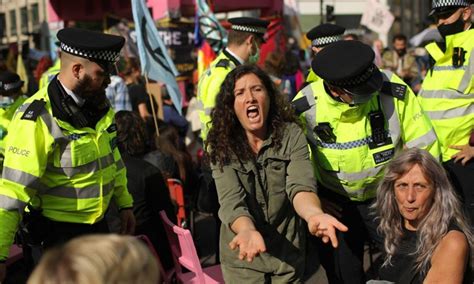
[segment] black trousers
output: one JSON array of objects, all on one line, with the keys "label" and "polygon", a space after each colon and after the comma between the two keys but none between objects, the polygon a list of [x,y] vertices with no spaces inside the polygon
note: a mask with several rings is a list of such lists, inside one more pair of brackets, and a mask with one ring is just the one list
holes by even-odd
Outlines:
[{"label": "black trousers", "polygon": [[474,161],[472,160],[463,166],[460,162],[455,163],[453,159],[443,163],[443,165],[447,172],[455,189],[460,196],[463,203],[463,207],[466,215],[470,220],[471,228],[474,228]]},{"label": "black trousers", "polygon": [[319,238],[317,241],[320,261],[326,271],[327,278],[331,284],[354,283],[366,283],[365,275],[363,267],[364,246],[366,242],[370,240],[381,250],[383,246],[383,238],[377,232],[378,223],[374,216],[369,208],[375,199],[368,200],[364,202],[356,202],[338,194],[333,193],[326,189],[318,188],[318,195],[328,200],[339,205],[342,209],[340,221],[350,229],[346,233],[337,232],[338,246],[335,250],[330,244],[324,244]]}]

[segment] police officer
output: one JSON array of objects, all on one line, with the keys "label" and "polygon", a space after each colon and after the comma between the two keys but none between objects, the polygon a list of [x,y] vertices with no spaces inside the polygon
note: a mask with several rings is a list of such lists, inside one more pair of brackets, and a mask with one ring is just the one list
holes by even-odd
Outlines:
[{"label": "police officer", "polygon": [[228,41],[227,46],[210,65],[209,69],[202,75],[199,81],[197,98],[200,105],[199,115],[201,123],[201,137],[205,140],[208,130],[208,122],[210,122],[210,113],[215,104],[215,99],[219,91],[221,85],[228,73],[237,66],[246,63],[257,63],[259,59],[261,45],[264,41],[264,35],[269,24],[269,22],[261,19],[244,17],[228,19],[232,26],[228,36]]},{"label": "police officer", "polygon": [[8,132],[7,129],[14,114],[17,108],[25,101],[26,97],[22,95],[21,89],[24,83],[17,74],[8,71],[4,71],[0,73],[0,171],[2,168],[5,149],[5,139]]},{"label": "police officer", "polygon": [[373,63],[375,55],[371,47],[358,41],[339,41],[328,46],[318,53],[312,63],[312,69],[322,79],[310,84],[298,93],[293,103],[301,117],[305,126],[318,185],[318,193],[322,201],[324,209],[334,216],[338,216],[349,229],[348,233],[341,233],[338,237],[341,245],[335,250],[320,245],[321,261],[325,269],[330,283],[365,283],[363,268],[363,248],[367,235],[380,246],[383,239],[376,233],[376,223],[373,216],[369,214],[369,206],[375,197],[377,184],[382,175],[385,166],[402,147],[417,147],[427,149],[435,156],[439,157],[439,148],[434,130],[429,120],[422,110],[413,92],[400,78],[388,71],[380,71]]},{"label": "police officer", "polygon": [[474,31],[471,20],[472,12],[471,1],[465,0],[433,0],[432,5],[433,9],[431,13],[435,18],[441,35],[445,41],[432,43],[425,47],[430,55],[432,66],[427,72],[419,96],[423,108],[431,119],[441,145],[442,161],[445,168],[449,173],[454,186],[463,197],[465,211],[471,220],[471,226],[474,222],[474,192],[473,188],[474,162],[472,158],[474,150],[474,144],[469,144],[470,135],[474,136],[474,86],[473,82],[474,52]]},{"label": "police officer", "polygon": [[[338,41],[343,40],[343,35],[345,31],[345,28],[334,24],[328,23],[324,23],[313,28],[305,35],[311,42],[311,50],[316,54],[326,46],[330,44]],[[315,81],[320,78],[313,72],[310,67],[306,80],[306,82],[310,83]]]},{"label": "police officer", "polygon": [[[60,72],[50,83],[47,88],[41,89],[19,108],[11,122],[7,139],[2,181],[0,192],[0,261],[6,260],[23,211],[28,205],[28,219],[34,218],[36,223],[28,229],[38,228],[28,236],[44,248],[60,243],[79,235],[91,233],[107,232],[108,228],[104,216],[112,198],[120,209],[121,225],[122,234],[134,232],[135,220],[132,210],[133,200],[127,189],[126,172],[116,142],[116,128],[113,111],[110,107],[105,95],[105,89],[110,82],[109,75],[111,68],[118,58],[124,43],[124,38],[76,28],[66,28],[57,32],[62,51]],[[5,263],[0,263],[0,282],[5,276]]]}]

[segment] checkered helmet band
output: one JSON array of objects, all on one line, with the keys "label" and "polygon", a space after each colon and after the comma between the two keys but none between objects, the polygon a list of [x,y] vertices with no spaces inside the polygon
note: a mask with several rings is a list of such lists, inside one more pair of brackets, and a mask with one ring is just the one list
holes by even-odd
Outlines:
[{"label": "checkered helmet band", "polygon": [[255,33],[265,34],[266,30],[266,28],[262,27],[251,26],[237,25],[233,25],[232,24],[231,29],[238,31],[246,32]]},{"label": "checkered helmet band", "polygon": [[336,35],[334,36],[329,36],[317,38],[312,41],[312,46],[317,47],[323,46],[342,40],[342,35]]},{"label": "checkered helmet band", "polygon": [[23,83],[23,81],[18,81],[16,82],[4,84],[1,81],[0,84],[0,91],[4,91],[6,92],[17,88],[22,87]]},{"label": "checkered helmet band", "polygon": [[73,47],[69,46],[61,41],[61,49],[66,52],[74,55],[90,59],[105,61],[112,62],[116,62],[120,56],[120,52],[118,52],[107,50],[86,50]]},{"label": "checkered helmet band", "polygon": [[468,0],[433,0],[432,3],[432,8],[435,9],[444,7],[459,6],[469,6],[470,4]]},{"label": "checkered helmet band", "polygon": [[370,78],[377,67],[375,65],[371,65],[364,73],[355,77],[338,81],[326,81],[331,85],[341,87],[356,86],[365,82],[366,81]]}]

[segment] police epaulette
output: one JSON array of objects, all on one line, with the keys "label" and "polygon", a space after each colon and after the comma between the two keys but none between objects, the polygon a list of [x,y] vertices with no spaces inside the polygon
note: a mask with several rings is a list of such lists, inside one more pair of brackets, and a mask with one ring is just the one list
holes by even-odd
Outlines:
[{"label": "police epaulette", "polygon": [[216,67],[221,67],[228,68],[230,65],[230,61],[227,59],[221,59],[221,61],[220,59],[216,65]]},{"label": "police epaulette", "polygon": [[23,120],[29,120],[36,121],[37,117],[40,115],[43,110],[46,103],[44,100],[34,100],[27,108],[23,114],[21,118]]},{"label": "police epaulette", "polygon": [[302,113],[306,111],[312,107],[310,106],[307,98],[306,97],[302,97],[290,103],[294,107],[295,113],[298,116]]},{"label": "police epaulette", "polygon": [[392,82],[388,81],[384,81],[381,90],[382,93],[396,98],[402,100],[404,100],[405,95],[407,90],[407,86],[402,84]]}]

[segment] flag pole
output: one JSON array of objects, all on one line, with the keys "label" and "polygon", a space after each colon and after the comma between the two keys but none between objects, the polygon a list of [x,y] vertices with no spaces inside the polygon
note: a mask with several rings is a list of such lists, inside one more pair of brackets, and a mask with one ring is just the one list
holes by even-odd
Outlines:
[{"label": "flag pole", "polygon": [[148,75],[146,73],[145,75],[146,85],[146,89],[148,94],[150,98],[150,102],[152,110],[152,114],[155,127],[156,135],[158,138],[159,136],[159,130],[158,125],[157,116],[154,105],[154,99],[152,94],[150,90],[149,83]]}]

